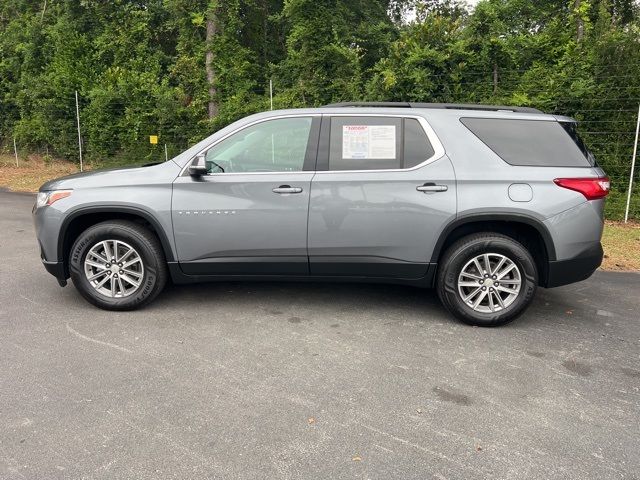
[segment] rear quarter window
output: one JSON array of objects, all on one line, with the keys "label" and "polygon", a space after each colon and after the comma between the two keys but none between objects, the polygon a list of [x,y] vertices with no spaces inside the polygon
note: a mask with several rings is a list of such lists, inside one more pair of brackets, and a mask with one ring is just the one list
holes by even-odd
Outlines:
[{"label": "rear quarter window", "polygon": [[589,167],[593,165],[593,159],[573,128],[566,129],[557,121],[488,118],[461,118],[460,121],[476,136],[507,163],[516,166]]}]

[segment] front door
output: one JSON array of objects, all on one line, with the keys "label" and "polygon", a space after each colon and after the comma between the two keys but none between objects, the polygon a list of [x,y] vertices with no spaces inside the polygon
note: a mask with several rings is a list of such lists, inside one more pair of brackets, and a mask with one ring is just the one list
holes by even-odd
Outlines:
[{"label": "front door", "polygon": [[185,173],[174,182],[172,212],[175,240],[181,268],[185,274],[198,275],[308,275],[307,238],[307,225],[310,188],[316,154],[319,117],[296,116],[270,119],[247,126],[216,143],[207,150],[205,157],[208,175],[194,178]]}]

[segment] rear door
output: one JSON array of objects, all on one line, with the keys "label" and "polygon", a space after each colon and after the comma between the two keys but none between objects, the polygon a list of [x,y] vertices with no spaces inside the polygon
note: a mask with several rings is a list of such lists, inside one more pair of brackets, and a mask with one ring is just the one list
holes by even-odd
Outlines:
[{"label": "rear door", "polygon": [[308,275],[307,240],[307,221],[311,179],[315,165],[320,116],[302,115],[290,115],[285,117],[267,119],[245,127],[211,146],[206,152],[207,175],[194,178],[185,173],[174,181],[172,211],[175,239],[181,268],[184,273],[194,275]]},{"label": "rear door", "polygon": [[324,115],[318,157],[318,170],[312,181],[309,216],[308,245],[311,275],[419,278],[426,274],[438,235],[456,213],[456,185],[453,167],[437,137],[424,118],[417,115]]}]

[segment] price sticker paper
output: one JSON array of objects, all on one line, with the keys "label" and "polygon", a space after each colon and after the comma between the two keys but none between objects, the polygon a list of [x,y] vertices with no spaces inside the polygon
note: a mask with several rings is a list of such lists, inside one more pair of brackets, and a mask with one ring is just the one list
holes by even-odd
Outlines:
[{"label": "price sticker paper", "polygon": [[393,125],[377,125],[373,126],[363,125],[344,125],[342,131],[343,135],[342,156],[343,159],[396,159],[396,127]]}]

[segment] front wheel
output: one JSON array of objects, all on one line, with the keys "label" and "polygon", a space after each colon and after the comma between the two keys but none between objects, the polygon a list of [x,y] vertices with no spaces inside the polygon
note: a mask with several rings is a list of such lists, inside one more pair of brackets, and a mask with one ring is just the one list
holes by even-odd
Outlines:
[{"label": "front wheel", "polygon": [[530,253],[522,244],[507,236],[493,233],[483,233],[464,237],[456,242],[445,252],[440,265],[437,280],[437,292],[444,306],[454,315],[465,323],[477,326],[500,326],[512,321],[526,309],[533,299],[538,281],[538,275],[535,263]]},{"label": "front wheel", "polygon": [[83,232],[76,240],[71,250],[69,264],[71,278],[76,288],[90,303],[107,310],[131,310],[147,304],[161,292],[167,282],[167,269],[161,245],[155,235],[136,223],[127,221],[108,221],[94,225]]}]

